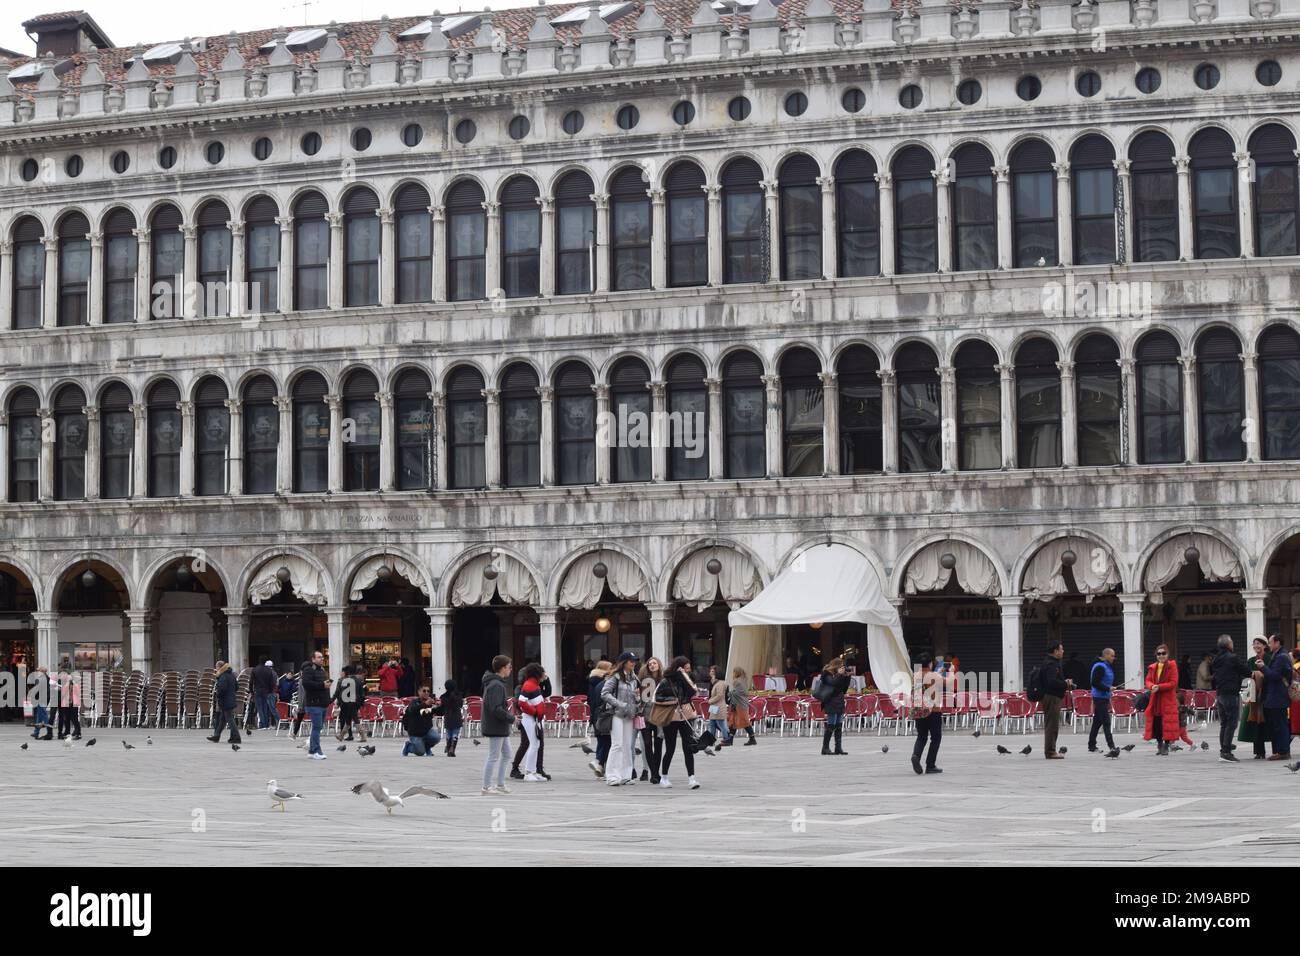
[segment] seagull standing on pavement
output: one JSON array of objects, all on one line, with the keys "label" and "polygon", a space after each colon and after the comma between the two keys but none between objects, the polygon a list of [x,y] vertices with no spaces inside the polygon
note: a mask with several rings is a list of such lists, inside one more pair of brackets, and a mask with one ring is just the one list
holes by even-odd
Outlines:
[{"label": "seagull standing on pavement", "polygon": [[267,793],[271,800],[273,809],[278,805],[279,809],[283,812],[286,801],[303,799],[302,795],[290,790],[278,786],[276,779],[270,779],[267,785]]},{"label": "seagull standing on pavement", "polygon": [[378,781],[370,781],[366,783],[358,784],[351,788],[354,794],[369,793],[376,801],[384,806],[390,816],[394,807],[404,806],[404,799],[417,795],[424,795],[444,799],[448,799],[447,795],[433,789],[421,786],[411,786],[399,794],[394,794],[389,791]]}]

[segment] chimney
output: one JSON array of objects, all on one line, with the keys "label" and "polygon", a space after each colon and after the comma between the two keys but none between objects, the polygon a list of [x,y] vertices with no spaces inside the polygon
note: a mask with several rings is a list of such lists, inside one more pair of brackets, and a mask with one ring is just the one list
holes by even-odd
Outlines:
[{"label": "chimney", "polygon": [[26,21],[22,25],[27,34],[36,41],[36,58],[47,56],[65,57],[95,49],[112,48],[112,42],[86,11],[71,12],[39,15]]}]

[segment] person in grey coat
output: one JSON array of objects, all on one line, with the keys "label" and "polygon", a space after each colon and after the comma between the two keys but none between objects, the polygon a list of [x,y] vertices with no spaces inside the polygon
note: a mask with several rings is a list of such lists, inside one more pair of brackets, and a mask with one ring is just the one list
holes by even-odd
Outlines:
[{"label": "person in grey coat", "polygon": [[[490,670],[484,673],[482,680],[482,710],[481,725],[488,751],[484,768],[482,796],[510,792],[504,783],[511,757],[509,737],[514,718],[508,707],[509,691],[507,681],[513,671],[513,664],[509,656],[499,655],[493,658]],[[492,775],[496,768],[496,782],[493,786]]]},{"label": "person in grey coat", "polygon": [[612,718],[610,731],[611,745],[605,768],[605,782],[612,787],[636,782],[633,767],[635,732],[635,719],[640,711],[640,684],[635,674],[637,658],[631,651],[624,651],[617,660],[615,671],[604,682],[601,693],[601,699]]}]

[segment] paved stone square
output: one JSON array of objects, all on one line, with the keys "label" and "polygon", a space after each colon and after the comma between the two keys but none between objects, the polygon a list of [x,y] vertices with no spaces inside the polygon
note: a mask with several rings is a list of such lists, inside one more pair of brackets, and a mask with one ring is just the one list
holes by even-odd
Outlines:
[{"label": "paved stone square", "polygon": [[[325,739],[326,761],[311,761],[287,737],[255,732],[239,752],[205,741],[204,731],[95,729],[96,747],[32,741],[16,726],[0,727],[0,817],[9,865],[451,864],[756,864],[795,865],[1030,864],[1300,864],[1300,817],[1295,811],[1300,778],[1278,763],[1247,760],[1230,766],[1210,751],[1180,752],[1162,759],[1136,735],[1119,735],[1118,742],[1139,744],[1117,761],[1086,753],[1086,736],[1066,734],[1067,759],[1048,763],[1041,757],[1041,734],[971,737],[967,729],[946,734],[941,754],[942,776],[914,776],[909,763],[911,738],[854,734],[844,740],[848,758],[822,757],[818,739],[764,736],[757,747],[737,747],[697,759],[702,790],[689,791],[678,755],[669,791],[642,784],[614,789],[596,782],[574,737],[548,740],[545,765],[555,779],[546,785],[513,781],[510,796],[479,796],[484,749],[465,739],[455,759],[400,757],[402,740],[381,738],[373,757],[336,752],[333,736]],[[371,778],[394,788],[426,783],[451,795],[449,801],[417,797],[389,816],[371,798],[350,794],[349,787]],[[278,813],[264,794],[269,777],[306,795]],[[995,754],[998,742],[1016,751],[1031,744],[1031,756]]]}]

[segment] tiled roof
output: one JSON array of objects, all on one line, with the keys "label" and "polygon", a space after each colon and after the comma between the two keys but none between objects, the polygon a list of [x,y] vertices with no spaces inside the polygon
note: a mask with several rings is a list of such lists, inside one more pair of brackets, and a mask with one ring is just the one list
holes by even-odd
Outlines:
[{"label": "tiled roof", "polygon": [[70,19],[85,17],[87,16],[86,11],[79,10],[56,13],[52,13],[40,14],[25,21],[23,25],[27,26]]}]

